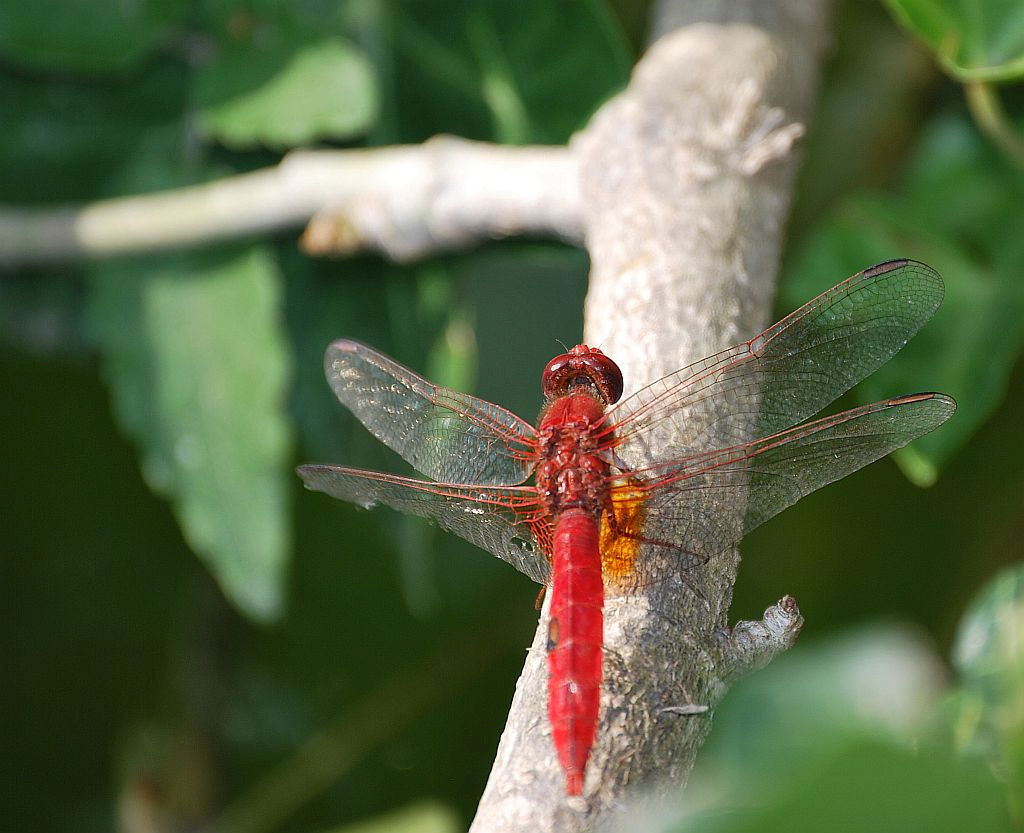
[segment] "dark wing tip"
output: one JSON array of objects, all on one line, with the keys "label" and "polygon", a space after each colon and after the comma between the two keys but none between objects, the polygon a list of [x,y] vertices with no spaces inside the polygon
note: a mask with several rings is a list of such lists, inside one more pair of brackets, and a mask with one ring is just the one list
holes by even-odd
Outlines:
[{"label": "dark wing tip", "polygon": [[944,415],[942,421],[949,419],[957,411],[957,402],[953,397],[940,393],[933,393],[929,395],[932,400],[943,406]]},{"label": "dark wing tip", "polygon": [[339,352],[358,352],[367,349],[367,345],[354,339],[344,338],[333,340],[328,346],[328,350]]},{"label": "dark wing tip", "polygon": [[327,495],[331,495],[330,484],[324,479],[338,466],[333,466],[326,463],[305,463],[295,467],[295,473],[301,477],[303,485],[311,492],[322,492]]},{"label": "dark wing tip", "polygon": [[865,277],[872,277],[883,274],[916,262],[904,258],[885,261],[865,269],[860,273]]},{"label": "dark wing tip", "polygon": [[860,274],[866,277],[872,277],[900,269],[905,268],[911,268],[916,272],[932,275],[938,277],[937,271],[930,266],[920,261],[908,258],[900,258],[884,261],[862,270]]},{"label": "dark wing tip", "polygon": [[360,342],[352,339],[344,338],[333,340],[329,343],[325,351],[324,360],[325,368],[330,368],[332,361],[344,355],[353,354],[358,354],[373,349]]},{"label": "dark wing tip", "polygon": [[910,403],[922,401],[932,401],[944,404],[951,412],[955,412],[957,405],[956,400],[952,397],[946,394],[935,392],[924,392],[920,393],[903,395],[890,399],[889,403],[894,405]]},{"label": "dark wing tip", "polygon": [[945,293],[945,286],[941,275],[933,268],[922,262],[911,259],[904,258],[886,261],[866,269],[854,277],[858,280],[877,278],[897,271],[905,275],[912,275],[918,290],[924,293],[925,305],[922,309],[924,314],[921,320],[922,325],[932,316],[942,303]]},{"label": "dark wing tip", "polygon": [[886,401],[887,405],[895,407],[900,406],[920,404],[927,415],[924,423],[925,427],[918,436],[931,432],[943,424],[955,414],[957,407],[956,400],[945,394],[933,392],[925,392],[900,396]]},{"label": "dark wing tip", "polygon": [[322,464],[303,464],[296,467],[295,472],[304,482],[305,488],[316,491],[323,491],[317,484],[318,476],[324,472],[328,467]]},{"label": "dark wing tip", "polygon": [[[368,509],[381,501],[372,494],[364,494],[362,490],[368,480],[372,480],[377,473],[352,469],[329,464],[304,464],[297,467],[296,471],[304,482],[306,488]],[[379,474],[379,478],[387,477]]]},{"label": "dark wing tip", "polygon": [[860,273],[861,278],[870,278],[880,276],[898,270],[904,270],[925,278],[939,289],[940,295],[944,294],[944,283],[939,273],[932,267],[920,261],[906,258],[900,258],[886,261],[867,268]]}]

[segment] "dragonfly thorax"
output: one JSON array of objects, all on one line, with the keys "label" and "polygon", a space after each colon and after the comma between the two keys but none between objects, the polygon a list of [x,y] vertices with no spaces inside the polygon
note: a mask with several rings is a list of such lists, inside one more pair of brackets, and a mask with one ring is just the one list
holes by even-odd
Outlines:
[{"label": "dragonfly thorax", "polygon": [[555,400],[542,417],[539,428],[539,446],[542,458],[536,472],[536,485],[546,510],[551,518],[568,509],[579,508],[594,512],[599,511],[606,501],[606,486],[609,467],[600,454],[599,426],[604,411],[600,402],[585,394],[576,394]]}]

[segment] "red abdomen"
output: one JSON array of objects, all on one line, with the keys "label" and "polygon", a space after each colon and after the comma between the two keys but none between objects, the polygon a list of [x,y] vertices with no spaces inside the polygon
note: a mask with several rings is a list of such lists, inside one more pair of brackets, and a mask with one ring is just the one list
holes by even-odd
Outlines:
[{"label": "red abdomen", "polygon": [[579,795],[582,791],[584,771],[597,727],[602,668],[603,620],[603,588],[597,516],[583,509],[569,509],[558,516],[555,526],[553,548],[553,571],[548,639],[549,689],[548,705],[554,743],[566,776],[566,787],[568,795]]}]

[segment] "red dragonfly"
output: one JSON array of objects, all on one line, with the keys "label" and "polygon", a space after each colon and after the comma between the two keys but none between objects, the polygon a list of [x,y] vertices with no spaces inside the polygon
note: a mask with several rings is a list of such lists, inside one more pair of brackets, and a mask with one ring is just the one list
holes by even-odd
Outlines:
[{"label": "red dragonfly", "polygon": [[434,384],[369,347],[348,339],[331,343],[325,357],[326,376],[338,398],[379,438],[431,481],[331,465],[303,465],[297,470],[309,488],[368,507],[379,503],[429,519],[499,557],[549,589],[549,720],[569,795],[580,795],[599,716],[605,594],[631,592],[671,574],[699,595],[694,578],[710,558],[733,547],[743,535],[815,489],[843,477],[938,427],[954,413],[955,401],[939,393],[908,394],[803,423],[893,356],[937,310],[944,293],[941,277],[925,264],[901,259],[871,267],[827,291],[754,338],[669,374],[619,402],[624,382],[616,364],[596,348],[579,345],[548,362],[541,379],[546,402],[536,428],[502,407]]}]

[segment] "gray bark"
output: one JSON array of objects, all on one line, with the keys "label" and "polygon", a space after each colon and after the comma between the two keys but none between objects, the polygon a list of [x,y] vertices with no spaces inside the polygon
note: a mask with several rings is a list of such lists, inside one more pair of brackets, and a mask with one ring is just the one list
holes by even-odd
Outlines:
[{"label": "gray bark", "polygon": [[[621,364],[628,393],[686,364],[758,333],[768,322],[797,160],[793,148],[813,104],[828,10],[821,0],[750,1],[665,4],[654,25],[660,36],[636,67],[630,87],[603,107],[571,144],[579,164],[586,244],[592,261],[590,290],[586,301],[585,336]],[[516,691],[508,722],[471,831],[573,831],[631,821],[621,811],[640,794],[658,800],[680,794],[710,725],[711,709],[736,675],[766,662],[793,641],[803,620],[789,597],[767,611],[765,621],[725,629],[739,558],[735,550],[712,560],[693,577],[705,600],[669,582],[655,583],[644,592],[609,599],[606,604],[606,652],[600,723],[582,797],[568,800],[546,722],[545,609]]]}]

